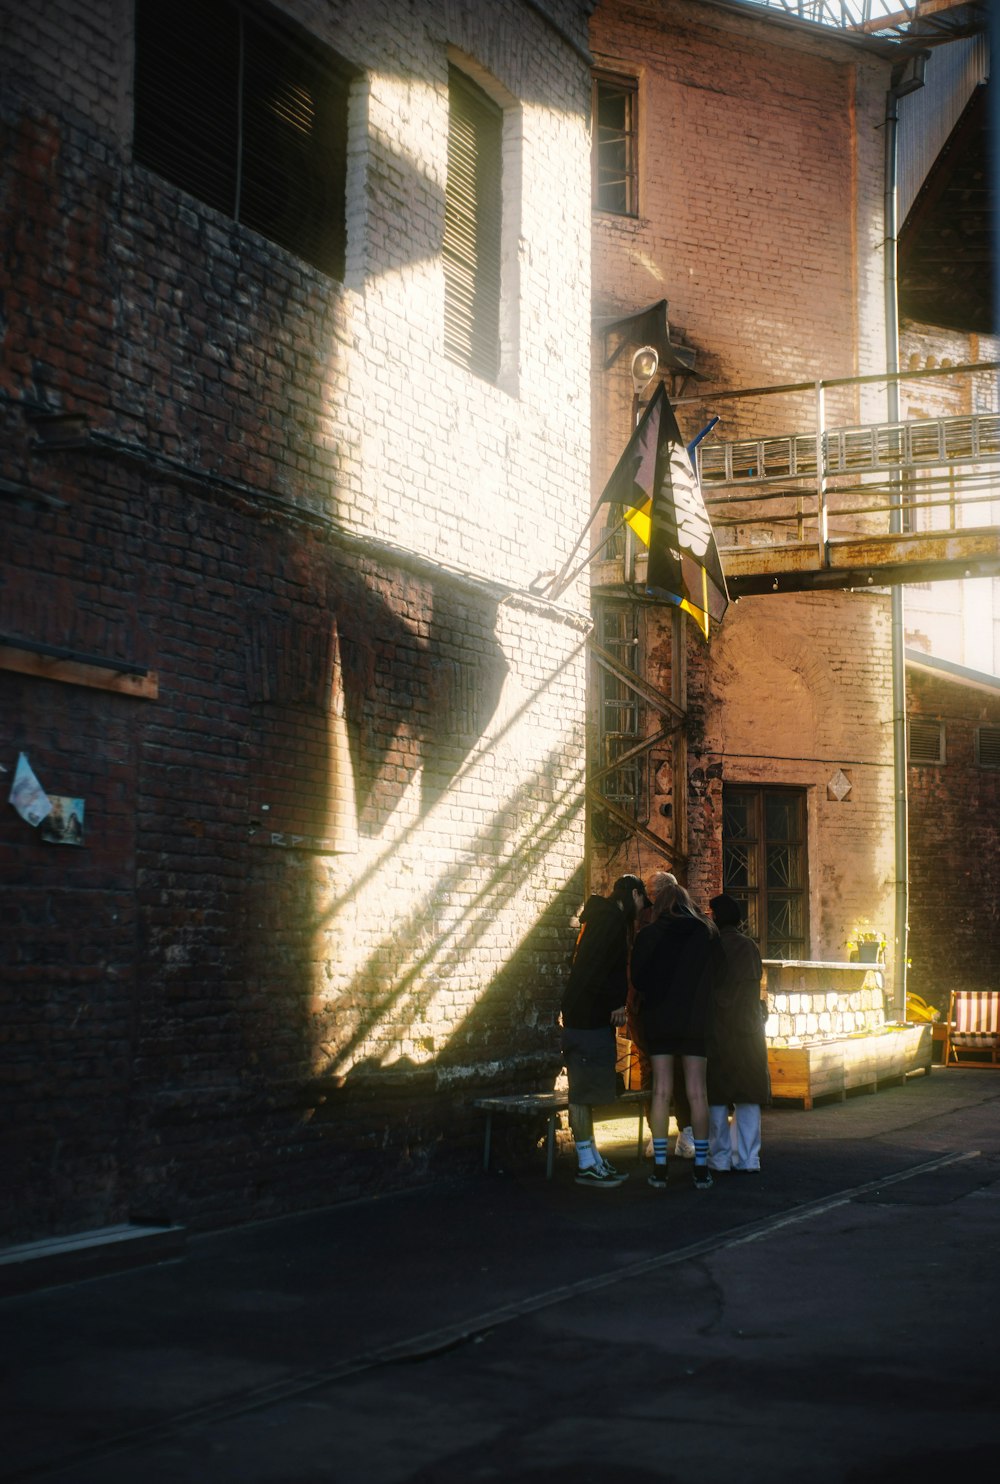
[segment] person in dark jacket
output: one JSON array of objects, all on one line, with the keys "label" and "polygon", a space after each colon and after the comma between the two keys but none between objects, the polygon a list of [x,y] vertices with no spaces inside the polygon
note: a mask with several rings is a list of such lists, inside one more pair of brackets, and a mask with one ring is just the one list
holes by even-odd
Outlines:
[{"label": "person in dark jacket", "polygon": [[[692,1160],[694,1153],[691,1114],[683,1079],[682,1069],[675,1057],[673,1084],[672,1111],[676,1119],[677,1131],[674,1152],[677,1156]],[[652,1082],[651,1065],[642,1044],[642,1033],[639,1021],[639,998],[634,986],[630,984],[626,1027],[637,1057],[642,1089],[650,1089]],[[637,933],[652,922],[656,915],[654,905],[665,887],[678,885],[676,875],[665,870],[656,870],[650,878],[650,897],[645,908],[640,913],[635,924]],[[651,1146],[646,1152],[649,1157],[652,1153]]]},{"label": "person in dark jacket", "polygon": [[[761,1105],[770,1102],[770,1087],[764,1023],[767,1007],[761,997],[762,961],[756,943],[740,929],[743,911],[738,900],[722,893],[709,902],[726,958],[726,973],[716,998],[707,1074],[709,1106],[709,1166],[717,1170],[758,1171],[760,1167],[761,1131]],[[729,1118],[730,1105],[733,1109],[732,1125]]]},{"label": "person in dark jacket", "polygon": [[638,1018],[643,1046],[651,1060],[653,1080],[650,1119],[653,1136],[654,1169],[648,1184],[661,1190],[667,1187],[667,1139],[675,1056],[680,1056],[691,1113],[694,1147],[693,1184],[699,1189],[711,1188],[712,1177],[708,1169],[708,1109],[706,1071],[711,1012],[715,992],[726,968],[717,928],[696,910],[688,893],[681,885],[666,885],[654,904],[655,920],[638,934],[632,954],[631,976],[639,997]]},{"label": "person in dark jacket", "polygon": [[593,1136],[593,1106],[612,1102],[617,1094],[615,1027],[625,1025],[629,954],[632,926],[648,900],[642,880],[632,874],[617,879],[609,898],[591,894],[580,916],[581,927],[562,1004],[563,1048],[569,1087],[569,1118],[578,1160],[577,1183],[603,1188],[613,1188],[628,1178],[600,1156]]}]

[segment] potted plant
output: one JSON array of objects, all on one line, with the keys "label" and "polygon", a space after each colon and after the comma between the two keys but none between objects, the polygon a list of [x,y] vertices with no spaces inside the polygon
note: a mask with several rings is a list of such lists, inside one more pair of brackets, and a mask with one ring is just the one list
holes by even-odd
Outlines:
[{"label": "potted plant", "polygon": [[885,936],[879,930],[873,930],[863,921],[855,930],[847,942],[851,962],[877,963],[883,961],[886,944]]}]

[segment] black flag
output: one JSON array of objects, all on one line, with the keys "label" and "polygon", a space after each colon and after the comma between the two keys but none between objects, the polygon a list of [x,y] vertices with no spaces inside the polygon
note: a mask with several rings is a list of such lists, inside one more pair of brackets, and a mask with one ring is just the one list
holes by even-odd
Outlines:
[{"label": "black flag", "polygon": [[663,386],[660,382],[602,495],[601,501],[625,506],[625,520],[649,549],[646,584],[650,594],[678,604],[693,617],[707,639],[710,619],[719,623],[728,605],[728,594],[715,540],[692,463]]}]

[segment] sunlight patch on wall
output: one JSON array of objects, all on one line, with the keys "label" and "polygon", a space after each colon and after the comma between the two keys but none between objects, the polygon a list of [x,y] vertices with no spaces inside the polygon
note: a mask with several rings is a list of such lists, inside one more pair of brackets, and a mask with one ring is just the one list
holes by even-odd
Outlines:
[{"label": "sunlight patch on wall", "polygon": [[[382,1068],[403,1061],[426,1065],[448,1046],[489,989],[510,976],[517,953],[580,867],[583,851],[584,742],[581,704],[582,660],[579,636],[562,634],[562,658],[532,690],[523,674],[515,679],[487,734],[478,741],[451,785],[426,808],[426,781],[417,769],[396,800],[379,838],[365,842],[352,859],[325,858],[316,880],[318,910],[314,940],[312,997],[316,1073],[342,1077],[359,1064]],[[523,642],[531,620],[523,612],[506,625]],[[535,650],[545,642],[546,629],[541,625],[531,637]],[[514,671],[518,655],[507,647]]]}]

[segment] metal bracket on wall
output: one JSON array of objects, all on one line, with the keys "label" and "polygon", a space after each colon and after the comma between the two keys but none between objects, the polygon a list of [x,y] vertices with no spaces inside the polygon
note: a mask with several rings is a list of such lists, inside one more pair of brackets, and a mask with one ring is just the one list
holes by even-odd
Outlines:
[{"label": "metal bracket on wall", "polygon": [[158,677],[156,673],[135,664],[92,656],[32,641],[0,635],[0,670],[26,674],[37,678],[111,691],[145,699],[158,699]]},{"label": "metal bracket on wall", "polygon": [[68,502],[41,490],[6,479],[0,479],[0,499],[22,506],[40,506],[50,509],[65,509]]}]

